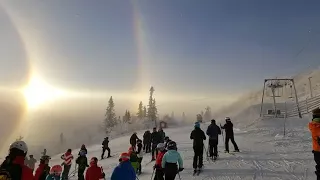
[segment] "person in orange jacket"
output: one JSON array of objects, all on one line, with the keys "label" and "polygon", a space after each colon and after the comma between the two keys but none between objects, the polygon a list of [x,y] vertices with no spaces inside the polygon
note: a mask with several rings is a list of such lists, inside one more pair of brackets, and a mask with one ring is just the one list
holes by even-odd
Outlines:
[{"label": "person in orange jacket", "polygon": [[154,170],[156,171],[155,173],[154,180],[164,180],[164,170],[162,168],[162,159],[165,153],[167,152],[165,148],[165,144],[164,143],[160,143],[157,145],[157,149],[159,150],[158,156],[157,154],[156,162],[154,166]]},{"label": "person in orange jacket", "polygon": [[103,171],[102,167],[97,166],[98,160],[96,157],[92,157],[94,158],[91,158],[90,163],[90,167],[87,169],[85,179],[88,180],[98,180],[104,178],[105,178],[105,173]]},{"label": "person in orange jacket", "polygon": [[317,177],[317,180],[320,180],[320,108],[317,108],[312,111],[313,117],[312,121],[309,124],[309,128],[311,132],[312,138],[313,150],[314,158],[316,165],[316,169],[315,173]]}]

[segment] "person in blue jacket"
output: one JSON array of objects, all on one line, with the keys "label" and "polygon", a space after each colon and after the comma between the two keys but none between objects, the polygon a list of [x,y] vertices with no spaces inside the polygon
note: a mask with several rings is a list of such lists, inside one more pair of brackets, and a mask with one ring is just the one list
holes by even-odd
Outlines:
[{"label": "person in blue jacket", "polygon": [[[168,151],[165,154],[162,160],[162,168],[164,169],[165,175],[165,180],[174,180],[176,176],[176,174],[182,171],[183,171],[183,161],[180,154],[177,151],[177,146],[175,142],[174,141],[170,141],[167,146]],[[178,167],[177,165],[178,163]]]},{"label": "person in blue jacket", "polygon": [[130,159],[130,157],[128,153],[122,153],[119,157],[119,164],[114,170],[111,176],[111,180],[136,180],[136,174],[134,169],[131,164]]}]

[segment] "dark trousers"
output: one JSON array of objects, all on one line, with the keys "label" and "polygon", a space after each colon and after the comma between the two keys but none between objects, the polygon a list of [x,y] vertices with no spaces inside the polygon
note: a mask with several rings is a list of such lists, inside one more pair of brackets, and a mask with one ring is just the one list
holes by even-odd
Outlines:
[{"label": "dark trousers", "polygon": [[166,163],[164,172],[165,174],[165,180],[175,180],[175,178],[178,172],[177,164],[175,163]]},{"label": "dark trousers", "polygon": [[194,151],[193,166],[194,169],[198,168],[202,168],[203,164],[203,145],[201,146],[195,146],[193,147]]},{"label": "dark trousers", "polygon": [[138,158],[139,166],[137,170],[137,172],[141,173],[142,172],[142,168],[141,164],[143,159],[143,157],[140,157]]},{"label": "dark trousers", "polygon": [[145,152],[147,144],[146,142],[143,142],[143,149]]},{"label": "dark trousers", "polygon": [[209,151],[210,157],[214,157],[213,156],[217,157],[218,153],[218,140],[216,139],[209,139]]},{"label": "dark trousers", "polygon": [[81,168],[79,168],[78,171],[78,180],[84,180],[84,173],[85,169]]},{"label": "dark trousers", "polygon": [[146,153],[150,153],[151,151],[151,142],[148,142],[146,145]]},{"label": "dark trousers", "polygon": [[71,166],[72,165],[64,165],[64,166],[61,179],[64,180],[68,180],[69,173]]},{"label": "dark trousers", "polygon": [[154,175],[154,180],[164,180],[164,173],[162,169],[156,169],[155,176]]},{"label": "dark trousers", "polygon": [[317,180],[320,180],[320,152],[314,151],[313,152],[314,156],[314,160],[316,164],[315,169],[316,167],[316,171],[315,171],[317,178]]},{"label": "dark trousers", "polygon": [[[158,155],[158,151],[156,147],[157,147],[157,144],[152,144],[152,159],[156,159],[157,155]],[[155,157],[154,155],[155,153]]]},{"label": "dark trousers", "polygon": [[107,149],[108,153],[108,157],[110,157],[111,151],[109,147],[104,147],[103,149],[102,147],[102,152],[101,159],[105,158],[104,157],[105,152]]},{"label": "dark trousers", "polygon": [[234,139],[234,136],[226,136],[225,143],[225,150],[229,152],[229,141],[230,139],[233,145],[235,150],[239,150],[239,149]]}]

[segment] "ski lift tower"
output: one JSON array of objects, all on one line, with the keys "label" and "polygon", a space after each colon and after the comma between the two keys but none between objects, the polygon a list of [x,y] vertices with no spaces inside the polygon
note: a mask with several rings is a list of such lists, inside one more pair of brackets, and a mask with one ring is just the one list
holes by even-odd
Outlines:
[{"label": "ski lift tower", "polygon": [[299,105],[297,93],[294,81],[294,79],[265,79],[264,82],[262,97],[260,112],[260,117],[262,117],[262,114],[264,102],[265,91],[269,88],[271,89],[272,95],[273,100],[274,110],[275,117],[277,117],[277,113],[276,100],[277,97],[282,97],[278,94],[280,93],[276,94],[276,92],[279,92],[279,89],[282,88],[287,85],[290,84],[291,89],[294,88],[294,93],[296,101],[296,104],[298,112],[298,115],[301,119],[302,117]]}]

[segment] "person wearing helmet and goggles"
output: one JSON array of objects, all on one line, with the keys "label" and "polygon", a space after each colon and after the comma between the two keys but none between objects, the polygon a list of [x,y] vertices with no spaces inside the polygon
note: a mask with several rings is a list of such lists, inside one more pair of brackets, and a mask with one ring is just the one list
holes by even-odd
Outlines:
[{"label": "person wearing helmet and goggles", "polygon": [[47,175],[46,180],[60,180],[61,172],[62,174],[62,166],[60,165],[54,165],[50,170],[50,172],[48,176]]}]

